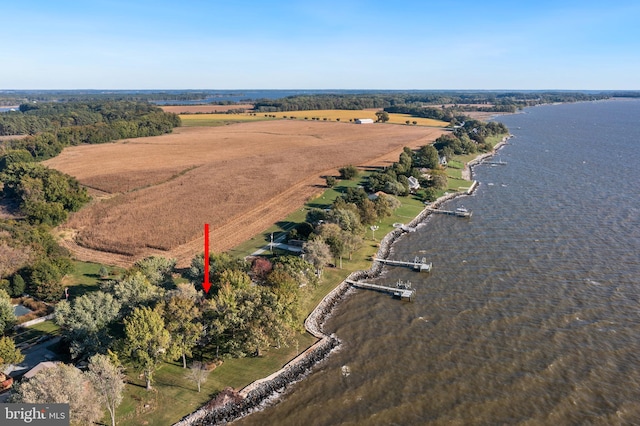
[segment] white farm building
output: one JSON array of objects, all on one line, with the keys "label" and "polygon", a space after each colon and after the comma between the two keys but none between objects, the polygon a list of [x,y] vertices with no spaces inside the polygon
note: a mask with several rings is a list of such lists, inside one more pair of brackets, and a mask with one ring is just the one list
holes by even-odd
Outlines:
[{"label": "white farm building", "polygon": [[369,118],[364,118],[360,119],[355,119],[355,123],[358,124],[373,124],[374,122],[374,120]]}]

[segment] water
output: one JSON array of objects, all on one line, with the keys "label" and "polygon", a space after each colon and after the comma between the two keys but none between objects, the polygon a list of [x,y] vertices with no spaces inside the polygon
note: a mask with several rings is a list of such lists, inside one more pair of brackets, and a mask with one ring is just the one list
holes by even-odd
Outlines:
[{"label": "water", "polygon": [[428,424],[433,425],[470,424],[583,425],[640,424],[640,177],[640,129],[635,122],[640,115],[640,101],[610,101],[536,107],[516,115],[501,117],[515,136],[498,154],[507,166],[480,165],[473,176],[482,184],[472,197],[457,198],[444,206],[451,209],[463,205],[474,212],[470,220],[441,215],[433,216],[415,233],[407,234],[394,245],[392,258],[403,260],[424,256],[435,265],[431,274],[419,274],[403,268],[386,268],[378,283],[395,283],[398,279],[411,280],[418,293],[413,303],[400,302],[383,294],[359,290],[341,304],[326,325],[326,331],[336,333],[344,345],[301,382],[294,384],[280,402],[238,422],[243,425],[279,424],[284,425]]},{"label": "water", "polygon": [[14,305],[13,307],[15,316],[18,317],[29,314],[29,313],[34,312],[22,305]]}]

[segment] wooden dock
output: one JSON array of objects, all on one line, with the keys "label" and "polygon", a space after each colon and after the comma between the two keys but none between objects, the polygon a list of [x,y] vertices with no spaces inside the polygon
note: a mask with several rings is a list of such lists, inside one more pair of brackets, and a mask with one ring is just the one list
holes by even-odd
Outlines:
[{"label": "wooden dock", "polygon": [[413,297],[415,293],[415,290],[411,288],[411,283],[409,282],[405,283],[401,281],[397,282],[396,287],[391,287],[379,285],[358,281],[347,280],[345,281],[356,288],[367,289],[391,294],[395,298],[399,298],[397,299],[412,301]]},{"label": "wooden dock", "polygon": [[436,209],[427,207],[427,208],[430,212],[444,214],[453,215],[458,217],[469,218],[472,216],[472,212],[465,210],[458,210],[452,211],[448,210]]},{"label": "wooden dock", "polygon": [[413,262],[400,261],[396,260],[377,258],[373,258],[374,261],[380,262],[386,265],[410,267],[415,270],[421,272],[430,272],[432,268],[432,263],[427,263],[426,258],[419,259],[421,258],[416,257]]},{"label": "wooden dock", "polygon": [[501,161],[503,160],[499,160],[497,161],[486,161],[482,162],[485,164],[494,165],[507,165],[507,162]]}]

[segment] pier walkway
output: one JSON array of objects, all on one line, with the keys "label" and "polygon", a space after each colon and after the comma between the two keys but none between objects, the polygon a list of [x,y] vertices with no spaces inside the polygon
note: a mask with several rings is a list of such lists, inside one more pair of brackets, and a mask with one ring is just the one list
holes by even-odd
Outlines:
[{"label": "pier walkway", "polygon": [[401,281],[397,282],[396,287],[391,287],[363,282],[360,281],[346,280],[346,282],[354,287],[363,289],[367,289],[391,294],[393,297],[398,298],[402,300],[406,300],[411,301],[415,293],[415,290],[411,288],[411,283],[409,282],[405,283]]},{"label": "pier walkway", "polygon": [[469,218],[472,216],[472,212],[469,211],[465,209],[457,209],[453,211],[448,210],[436,209],[427,207],[427,210],[433,213],[436,213],[452,215],[459,217]]},{"label": "pier walkway", "polygon": [[419,259],[421,258],[416,257],[413,262],[410,262],[394,260],[378,258],[373,258],[374,261],[380,262],[386,265],[397,266],[403,266],[410,267],[415,270],[421,272],[430,272],[432,268],[432,263],[427,263],[425,258]]}]

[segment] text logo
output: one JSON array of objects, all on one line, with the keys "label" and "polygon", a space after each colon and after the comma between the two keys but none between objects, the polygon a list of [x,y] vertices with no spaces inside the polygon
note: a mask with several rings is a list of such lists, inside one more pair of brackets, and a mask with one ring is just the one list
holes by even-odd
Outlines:
[{"label": "text logo", "polygon": [[0,425],[30,425],[63,426],[69,426],[69,404],[41,404],[11,403],[2,403],[0,406]]}]

